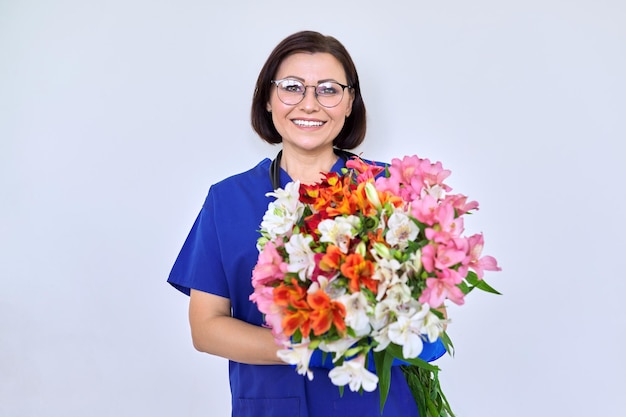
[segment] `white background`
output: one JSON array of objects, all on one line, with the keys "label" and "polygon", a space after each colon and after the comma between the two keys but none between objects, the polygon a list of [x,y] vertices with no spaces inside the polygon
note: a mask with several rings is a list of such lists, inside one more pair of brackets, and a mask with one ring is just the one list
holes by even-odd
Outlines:
[{"label": "white background", "polygon": [[472,294],[462,308],[452,308],[449,331],[457,350],[456,357],[440,359],[442,383],[458,416],[623,416],[624,340],[626,329],[622,304],[625,285],[624,167],[622,146],[626,136],[626,7],[622,0],[319,1],[312,3],[237,1],[60,0],[0,1],[0,417],[67,416],[229,416],[230,406],[226,361],[196,352],[192,347],[187,324],[187,298],[164,282],[211,183],[248,168],[278,151],[258,140],[249,125],[249,105],[258,71],[277,42],[298,29],[314,29],[337,37],[350,51],[359,71],[369,116],[368,139],[360,149],[366,157],[383,160],[414,153],[441,162],[453,172],[449,182],[455,189],[479,201],[482,209],[466,221],[467,232],[485,232],[486,252],[497,257],[504,271],[485,276],[504,295]]}]

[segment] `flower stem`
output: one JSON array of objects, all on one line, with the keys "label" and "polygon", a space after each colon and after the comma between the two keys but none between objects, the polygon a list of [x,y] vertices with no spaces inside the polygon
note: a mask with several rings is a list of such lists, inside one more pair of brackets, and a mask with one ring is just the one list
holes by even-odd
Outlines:
[{"label": "flower stem", "polygon": [[415,400],[421,417],[455,417],[447,400],[441,388],[437,370],[430,370],[416,366],[410,365],[401,367],[407,381],[410,390]]}]

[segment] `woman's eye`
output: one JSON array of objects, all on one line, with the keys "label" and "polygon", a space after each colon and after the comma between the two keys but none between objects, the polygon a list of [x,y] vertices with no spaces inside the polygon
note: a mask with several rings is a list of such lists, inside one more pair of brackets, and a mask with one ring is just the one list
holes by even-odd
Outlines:
[{"label": "woman's eye", "polygon": [[338,93],[338,89],[332,84],[322,84],[318,86],[317,91],[318,95],[334,95]]},{"label": "woman's eye", "polygon": [[300,93],[304,90],[302,84],[294,81],[286,81],[281,84],[281,89],[287,92],[294,93]]},{"label": "woman's eye", "polygon": [[289,85],[291,86],[286,86],[285,89],[286,91],[291,92],[298,93],[302,91],[302,89],[300,86],[294,85]]}]

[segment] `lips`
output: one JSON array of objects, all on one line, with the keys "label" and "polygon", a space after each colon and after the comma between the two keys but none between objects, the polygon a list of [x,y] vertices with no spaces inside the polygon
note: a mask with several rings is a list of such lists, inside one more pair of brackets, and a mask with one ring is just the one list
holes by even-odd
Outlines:
[{"label": "lips", "polygon": [[296,119],[292,121],[295,124],[302,127],[318,127],[323,125],[325,123],[322,121],[318,121],[306,120]]}]

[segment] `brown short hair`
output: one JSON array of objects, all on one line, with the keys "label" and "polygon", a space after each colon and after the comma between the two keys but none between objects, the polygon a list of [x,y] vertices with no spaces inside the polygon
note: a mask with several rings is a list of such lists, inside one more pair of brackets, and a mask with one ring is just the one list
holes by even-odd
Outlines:
[{"label": "brown short hair", "polygon": [[328,53],[334,56],[343,66],[347,79],[347,84],[351,86],[354,99],[350,116],[346,119],[345,124],[333,143],[335,147],[342,149],[354,149],[364,141],[366,130],[366,109],[362,98],[357,71],[351,57],[346,49],[338,40],[331,36],[326,36],[314,31],[301,31],[288,36],[275,47],[262,68],[258,77],[253,96],[251,112],[251,123],[253,128],[262,139],[271,144],[281,143],[282,139],[272,121],[271,115],[267,110],[267,103],[269,99],[273,80],[280,65],[284,59],[293,54],[301,52],[318,53]]}]

